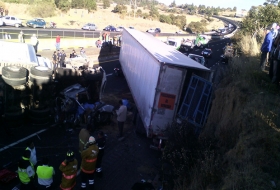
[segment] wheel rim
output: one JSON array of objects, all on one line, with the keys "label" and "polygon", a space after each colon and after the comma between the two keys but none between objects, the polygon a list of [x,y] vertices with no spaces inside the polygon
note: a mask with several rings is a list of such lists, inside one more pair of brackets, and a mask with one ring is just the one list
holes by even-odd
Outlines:
[{"label": "wheel rim", "polygon": [[41,71],[46,71],[50,69],[48,67],[40,66],[36,66],[35,69]]},{"label": "wheel rim", "polygon": [[10,67],[6,67],[10,70],[16,72],[20,71],[20,68],[15,66],[8,66]]},{"label": "wheel rim", "polygon": [[33,25],[33,28],[36,28],[36,25]]}]

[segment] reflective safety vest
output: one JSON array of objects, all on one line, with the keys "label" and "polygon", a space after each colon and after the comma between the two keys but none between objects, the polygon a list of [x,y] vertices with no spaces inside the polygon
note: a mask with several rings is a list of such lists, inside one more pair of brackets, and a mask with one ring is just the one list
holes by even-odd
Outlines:
[{"label": "reflective safety vest", "polygon": [[66,161],[63,161],[59,168],[61,172],[62,170],[62,180],[60,186],[61,189],[64,190],[72,190],[76,184],[77,167],[78,163],[76,159],[72,160],[74,161],[69,162],[66,165]]},{"label": "reflective safety vest", "polygon": [[53,183],[53,177],[52,177],[54,173],[54,168],[50,166],[44,165],[42,166],[38,166],[37,169],[36,174],[37,172],[38,178],[38,182],[40,185],[49,186]]},{"label": "reflective safety vest", "polygon": [[30,177],[28,176],[27,169],[29,166],[33,167],[31,163],[28,158],[22,157],[22,160],[19,161],[18,171],[18,175],[20,180],[23,184],[28,184],[30,181]]}]

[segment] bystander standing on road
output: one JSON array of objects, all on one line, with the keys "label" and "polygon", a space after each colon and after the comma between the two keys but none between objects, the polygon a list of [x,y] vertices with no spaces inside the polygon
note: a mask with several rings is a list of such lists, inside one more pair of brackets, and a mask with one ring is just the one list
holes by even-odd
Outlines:
[{"label": "bystander standing on road", "polygon": [[127,108],[124,104],[123,106],[123,101],[121,100],[119,100],[119,106],[120,106],[118,110],[116,110],[117,118],[118,126],[119,130],[119,134],[118,136],[119,138],[123,137],[123,133],[124,123],[126,121],[127,113]]},{"label": "bystander standing on road", "polygon": [[9,12],[8,9],[4,9],[6,10],[3,12],[5,12],[5,16],[7,16]]},{"label": "bystander standing on road", "polygon": [[261,56],[260,67],[262,71],[265,71],[265,65],[267,60],[267,56],[268,54],[271,50],[273,40],[273,36],[271,31],[271,27],[267,27],[265,31],[266,31],[266,35],[262,45],[261,48],[261,53],[262,51]]},{"label": "bystander standing on road", "polygon": [[61,182],[60,187],[62,190],[73,190],[76,184],[76,178],[77,172],[78,162],[75,158],[74,153],[73,151],[69,150],[66,155],[66,159],[61,163],[59,169],[62,173],[62,178]]},{"label": "bystander standing on road", "polygon": [[121,34],[120,36],[119,34],[119,39],[118,40],[119,46],[121,46],[122,38]]},{"label": "bystander standing on road", "polygon": [[57,61],[57,54],[55,50],[52,56],[53,68],[54,72],[58,66]]},{"label": "bystander standing on road", "polygon": [[36,34],[33,34],[31,38],[31,43],[33,46],[36,53],[37,55],[39,40],[38,42],[38,37],[37,39]]},{"label": "bystander standing on road", "polygon": [[61,38],[60,40],[60,35],[57,35],[56,39],[56,43],[55,44],[57,52],[59,49],[60,51],[60,42]]},{"label": "bystander standing on road", "polygon": [[80,51],[80,55],[85,58],[87,57],[86,54],[86,52],[84,48],[82,47]]},{"label": "bystander standing on road", "polygon": [[113,42],[112,44],[112,39],[110,39],[110,41],[108,43],[109,48],[109,52],[112,52]]},{"label": "bystander standing on road", "polygon": [[65,67],[65,63],[66,55],[63,49],[61,52],[60,66],[61,67]]},{"label": "bystander standing on road", "polygon": [[25,34],[21,31],[18,36],[18,39],[20,43],[25,43],[24,35]]},{"label": "bystander standing on road", "polygon": [[4,9],[1,5],[0,9],[0,13],[2,17],[4,13]]},{"label": "bystander standing on road", "polygon": [[42,161],[42,165],[38,166],[36,171],[38,178],[38,182],[39,190],[50,189],[52,189],[53,180],[53,176],[55,173],[54,168],[51,166],[49,166],[49,162],[48,158],[44,157]]},{"label": "bystander standing on road", "polygon": [[4,35],[3,34],[3,39],[7,40],[11,39],[10,33],[9,35],[6,31]]},{"label": "bystander standing on road", "polygon": [[31,153],[30,157],[30,161],[34,166],[35,167],[37,163],[37,158],[35,145],[34,145],[33,141],[29,140],[27,142],[27,146],[26,150],[30,151]]},{"label": "bystander standing on road", "polygon": [[104,155],[105,146],[106,142],[106,138],[103,131],[99,131],[98,134],[98,136],[96,142],[99,149],[98,158],[97,156],[96,171],[96,176],[100,178],[102,178],[103,174],[102,169],[102,159]]},{"label": "bystander standing on road", "polygon": [[62,52],[59,50],[57,50],[57,62],[59,63],[59,67],[63,67],[61,66]]},{"label": "bystander standing on road", "polygon": [[94,173],[95,171],[97,158],[99,150],[97,144],[96,146],[95,138],[91,136],[90,136],[88,140],[88,145],[87,149],[82,151],[81,155],[82,159],[81,168],[81,189],[86,189],[87,184],[87,180],[88,181],[90,189],[94,190]]},{"label": "bystander standing on road", "polygon": [[34,182],[34,178],[35,172],[34,167],[31,161],[30,160],[31,153],[29,150],[25,150],[21,159],[19,160],[18,165],[18,175],[21,183],[20,186],[20,190],[33,190],[35,189]]},{"label": "bystander standing on road", "polygon": [[77,54],[75,50],[73,48],[71,55],[70,53],[70,58],[74,58],[77,57]]}]

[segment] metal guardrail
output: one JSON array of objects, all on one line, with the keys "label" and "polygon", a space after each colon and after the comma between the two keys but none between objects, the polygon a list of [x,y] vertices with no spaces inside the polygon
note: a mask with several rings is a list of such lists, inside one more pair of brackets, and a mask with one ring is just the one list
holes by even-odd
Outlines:
[{"label": "metal guardrail", "polygon": [[[101,36],[102,31],[90,31],[80,30],[74,29],[76,30],[66,29],[47,29],[49,30],[41,29],[34,29],[27,27],[22,27],[18,28],[0,28],[0,39],[5,39],[5,33],[7,33],[10,35],[11,39],[18,39],[18,35],[20,31],[23,31],[25,35],[25,38],[28,39],[35,33],[37,37],[41,39],[55,39],[57,35],[59,35],[63,38],[79,39],[92,38],[97,38]],[[191,36],[193,37],[197,35],[195,34],[187,34],[165,33],[155,33],[157,34],[152,34],[152,35],[160,37],[179,36]],[[238,23],[232,20],[225,18],[217,16],[212,17],[217,18],[225,22],[231,23],[235,28],[234,32],[238,27]],[[211,38],[222,38],[225,36],[223,35],[217,35],[206,33],[202,34],[205,35],[211,36]],[[110,32],[110,36],[113,37],[113,36],[121,34],[120,32]]]}]

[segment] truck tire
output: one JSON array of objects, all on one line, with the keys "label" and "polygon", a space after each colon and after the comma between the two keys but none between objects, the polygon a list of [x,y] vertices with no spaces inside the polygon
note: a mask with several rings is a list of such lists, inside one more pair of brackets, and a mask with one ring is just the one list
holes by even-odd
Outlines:
[{"label": "truck tire", "polygon": [[32,117],[34,116],[29,116],[30,119],[32,124],[37,124],[38,125],[45,124],[49,123],[50,119],[50,117],[48,116],[42,118]]},{"label": "truck tire", "polygon": [[33,84],[40,85],[49,83],[51,80],[51,76],[47,77],[42,77],[38,76],[30,75],[30,80]]},{"label": "truck tire", "polygon": [[2,79],[6,82],[5,83],[11,86],[18,86],[26,84],[27,80],[27,77],[21,78],[8,78],[2,75]]},{"label": "truck tire", "polygon": [[43,77],[48,77],[52,76],[52,70],[47,67],[41,66],[34,66],[30,68],[30,73],[33,75]]},{"label": "truck tire", "polygon": [[23,78],[28,76],[28,73],[26,68],[17,66],[4,66],[2,69],[2,76],[4,76],[8,78]]},{"label": "truck tire", "polygon": [[50,108],[46,107],[48,108],[42,108],[30,109],[29,112],[29,116],[35,117],[38,118],[44,118],[48,116],[49,116],[50,112]]},{"label": "truck tire", "polygon": [[73,69],[65,68],[57,68],[55,72],[56,72],[56,76],[58,77],[71,76],[78,76],[78,72]]}]

